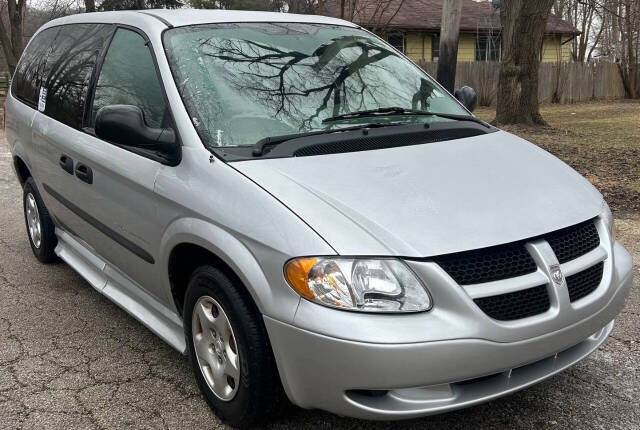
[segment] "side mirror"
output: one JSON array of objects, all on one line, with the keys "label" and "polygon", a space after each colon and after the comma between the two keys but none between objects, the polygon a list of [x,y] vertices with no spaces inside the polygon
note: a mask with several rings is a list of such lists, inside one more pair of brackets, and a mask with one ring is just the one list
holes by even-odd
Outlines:
[{"label": "side mirror", "polygon": [[476,106],[477,100],[477,95],[474,89],[468,86],[464,86],[454,91],[454,96],[471,112],[473,112]]},{"label": "side mirror", "polygon": [[162,161],[172,164],[180,160],[180,151],[174,131],[170,128],[153,128],[146,125],[143,112],[139,107],[131,105],[107,105],[98,110],[95,123],[95,133],[97,137],[128,148],[154,156]]}]

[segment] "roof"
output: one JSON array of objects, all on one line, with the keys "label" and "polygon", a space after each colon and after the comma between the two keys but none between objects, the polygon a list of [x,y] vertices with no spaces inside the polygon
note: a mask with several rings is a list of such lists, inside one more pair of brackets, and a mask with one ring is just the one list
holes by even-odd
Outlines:
[{"label": "roof", "polygon": [[[351,2],[346,2],[345,18],[365,27],[375,27],[385,23],[384,28],[415,30],[440,31],[443,0],[390,0],[386,1],[374,0],[358,0],[357,7],[353,15],[349,7]],[[499,9],[494,8],[491,1],[463,0],[460,29],[461,32],[493,31],[499,31],[501,27]],[[547,24],[545,34],[558,34],[575,35],[580,33],[574,26],[554,15],[550,15]],[[326,5],[325,13],[330,16],[340,16],[339,2],[335,0],[329,0]]]},{"label": "roof", "polygon": [[277,22],[310,23],[331,24],[355,27],[353,23],[336,18],[325,16],[292,14],[272,12],[228,10],[207,10],[182,8],[184,9],[151,9],[135,11],[122,11],[100,12],[71,15],[48,22],[44,27],[70,23],[116,23],[131,24],[135,22],[147,22],[151,19],[174,27],[197,24],[244,22]]}]

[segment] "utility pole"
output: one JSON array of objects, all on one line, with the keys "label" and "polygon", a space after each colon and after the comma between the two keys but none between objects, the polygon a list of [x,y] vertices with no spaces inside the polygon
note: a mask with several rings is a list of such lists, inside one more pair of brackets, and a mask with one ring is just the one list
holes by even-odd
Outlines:
[{"label": "utility pole", "polygon": [[452,94],[454,90],[456,71],[460,23],[463,0],[444,0],[443,2],[439,48],[439,55],[437,71],[437,80],[442,85]]}]

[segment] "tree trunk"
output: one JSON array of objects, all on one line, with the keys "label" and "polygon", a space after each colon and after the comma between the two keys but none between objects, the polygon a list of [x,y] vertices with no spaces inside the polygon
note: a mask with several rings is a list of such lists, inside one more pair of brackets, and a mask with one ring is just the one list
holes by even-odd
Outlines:
[{"label": "tree trunk", "polygon": [[444,0],[443,5],[441,23],[441,28],[439,48],[439,56],[437,70],[437,80],[442,85],[451,93],[454,91],[457,61],[458,45],[460,22],[462,6],[462,0]]},{"label": "tree trunk", "polygon": [[593,52],[598,45],[599,43],[606,25],[607,25],[606,20],[606,16],[603,12],[601,19],[600,26],[600,28],[593,43],[590,48],[588,54],[587,59],[588,63],[591,60]]},{"label": "tree trunk", "polygon": [[17,59],[14,55],[12,48],[11,40],[9,34],[10,33],[5,26],[4,22],[0,17],[0,44],[2,45],[2,49],[11,75],[14,73],[17,63]]},{"label": "tree trunk", "polygon": [[538,90],[538,74],[542,44],[547,20],[554,0],[502,0],[500,14],[502,29],[502,57],[500,67],[497,100],[496,118],[494,122],[501,124],[511,124],[518,123],[534,125],[546,125],[539,111]]},{"label": "tree trunk", "polygon": [[625,12],[626,44],[628,68],[628,90],[630,98],[635,98],[640,96],[638,89],[637,80],[638,74],[636,58],[633,43],[634,33],[638,29],[634,29],[632,24],[633,12],[631,0],[626,0],[624,4]]},{"label": "tree trunk", "polygon": [[85,11],[88,12],[94,12],[96,11],[95,6],[95,0],[84,0],[85,6]]},{"label": "tree trunk", "polygon": [[9,25],[7,29],[4,22],[0,22],[0,41],[10,73],[13,75],[18,61],[24,48],[23,35],[23,28],[24,16],[26,9],[26,0],[7,0],[8,23]]}]

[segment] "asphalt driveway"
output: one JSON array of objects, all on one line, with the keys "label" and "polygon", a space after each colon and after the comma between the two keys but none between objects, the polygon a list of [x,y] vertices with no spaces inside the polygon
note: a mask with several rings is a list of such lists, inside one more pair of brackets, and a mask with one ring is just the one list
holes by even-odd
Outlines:
[{"label": "asphalt driveway", "polygon": [[[21,190],[11,168],[11,160],[4,138],[0,134],[0,428],[204,428],[223,428],[200,395],[186,360],[126,313],[103,297],[64,263],[43,266],[33,257],[27,240],[21,206]],[[292,408],[268,428],[365,428],[369,429],[404,428],[454,429],[461,428],[557,428],[640,429],[640,273],[636,264],[634,289],[611,337],[601,349],[571,369],[534,387],[484,405],[448,414],[399,423],[372,423],[342,418],[326,413]],[[640,214],[631,213],[618,220],[618,238],[633,252],[635,261],[640,263]]]}]

